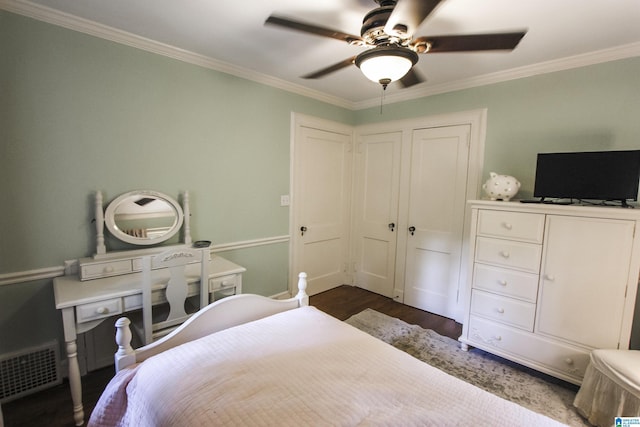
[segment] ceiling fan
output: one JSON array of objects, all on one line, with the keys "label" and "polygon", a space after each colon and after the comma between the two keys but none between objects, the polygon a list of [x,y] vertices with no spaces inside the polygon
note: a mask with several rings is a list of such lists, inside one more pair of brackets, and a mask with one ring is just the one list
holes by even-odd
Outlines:
[{"label": "ceiling fan", "polygon": [[419,58],[418,54],[449,52],[463,52],[493,50],[513,50],[527,32],[515,32],[484,34],[429,36],[413,38],[414,31],[435,9],[444,0],[374,0],[379,6],[365,15],[361,29],[361,35],[357,36],[317,25],[302,22],[275,15],[269,16],[265,23],[303,32],[340,40],[356,46],[362,46],[370,48],[359,54],[302,77],[309,79],[316,79],[354,64],[361,70],[366,77],[386,88],[389,83],[397,80],[404,88],[420,83],[424,80],[413,68]]}]

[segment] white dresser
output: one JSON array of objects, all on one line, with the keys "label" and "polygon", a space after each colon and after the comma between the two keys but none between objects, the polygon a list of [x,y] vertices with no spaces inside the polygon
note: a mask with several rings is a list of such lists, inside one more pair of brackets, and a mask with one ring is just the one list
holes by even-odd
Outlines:
[{"label": "white dresser", "polygon": [[628,348],[640,270],[640,233],[634,233],[640,222],[640,209],[585,206],[566,206],[512,202],[471,201],[470,278],[465,297],[465,315],[461,340],[464,349],[473,346],[576,384],[581,382],[593,348]]}]

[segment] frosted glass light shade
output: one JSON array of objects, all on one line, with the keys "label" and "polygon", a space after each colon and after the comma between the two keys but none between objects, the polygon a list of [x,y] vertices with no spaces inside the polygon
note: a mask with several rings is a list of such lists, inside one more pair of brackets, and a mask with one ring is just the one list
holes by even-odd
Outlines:
[{"label": "frosted glass light shade", "polygon": [[417,54],[413,51],[405,48],[393,47],[377,47],[362,53],[357,57],[355,63],[367,78],[376,83],[387,83],[398,80],[405,76],[418,59]]}]

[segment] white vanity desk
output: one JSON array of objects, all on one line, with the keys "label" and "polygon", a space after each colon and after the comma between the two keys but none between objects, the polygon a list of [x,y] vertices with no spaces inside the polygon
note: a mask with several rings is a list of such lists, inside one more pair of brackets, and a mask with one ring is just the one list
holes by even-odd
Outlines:
[{"label": "white vanity desk", "polygon": [[[95,327],[105,318],[142,308],[141,272],[134,273],[85,281],[79,280],[78,276],[62,276],[54,279],[54,290],[56,309],[62,310],[65,333],[65,341],[69,342],[71,338],[75,339],[75,333],[83,333]],[[209,285],[210,301],[219,299],[227,293],[232,294],[241,293],[242,274],[246,269],[219,256],[213,255],[209,265]],[[199,263],[188,265],[187,274],[193,277],[193,283],[190,283],[189,296],[198,294]],[[160,286],[152,291],[154,304],[164,302],[163,290],[165,286]],[[153,276],[159,283],[167,281],[169,276],[167,269],[153,271]]]},{"label": "white vanity desk", "polygon": [[[184,226],[183,246],[191,246],[188,222],[188,195],[183,194],[183,208],[170,198],[160,193],[148,191],[126,193],[113,201],[106,210],[107,218],[102,217],[102,196],[98,192],[96,196],[96,217],[97,247],[96,256],[79,259],[79,274],[70,275],[54,278],[54,292],[56,309],[61,310],[68,363],[68,372],[76,426],[84,425],[81,378],[77,354],[77,336],[94,328],[108,318],[142,308],[141,257],[159,252],[170,247],[164,247],[107,253],[104,245],[103,228],[104,222],[114,236],[130,243],[143,245],[156,244],[173,236]],[[130,202],[132,197],[162,203],[162,209],[171,208],[170,220],[166,227],[157,227],[157,212],[149,216],[154,224],[154,237],[132,237],[121,232],[118,226],[127,222],[117,223],[118,210],[114,213],[114,207],[121,206],[123,201]],[[211,302],[229,295],[241,293],[242,274],[246,269],[219,256],[212,255],[209,262],[209,280],[208,289]],[[159,269],[151,272],[156,284],[152,292],[153,305],[165,302],[164,292],[169,276],[168,269]],[[197,295],[199,291],[200,263],[192,263],[187,268],[187,275],[193,279],[189,281],[189,295]],[[136,230],[141,230],[140,217],[135,217]],[[167,229],[157,238],[158,228]],[[145,201],[146,211],[151,202]],[[209,251],[208,245],[201,250]]]},{"label": "white vanity desk", "polygon": [[[69,373],[69,380],[74,407],[76,425],[81,425],[83,419],[81,378],[77,355],[76,334],[87,332],[109,317],[141,308],[141,273],[137,272],[129,274],[82,281],[76,276],[63,276],[54,279],[54,291],[56,306],[62,313]],[[209,282],[210,302],[228,293],[241,293],[242,274],[246,269],[219,256],[213,255],[209,267]],[[193,272],[194,282],[189,294],[194,295],[198,293],[199,263],[189,265]],[[153,290],[153,302],[163,302],[163,287]],[[167,269],[154,271],[160,282],[163,276],[168,279]]]}]

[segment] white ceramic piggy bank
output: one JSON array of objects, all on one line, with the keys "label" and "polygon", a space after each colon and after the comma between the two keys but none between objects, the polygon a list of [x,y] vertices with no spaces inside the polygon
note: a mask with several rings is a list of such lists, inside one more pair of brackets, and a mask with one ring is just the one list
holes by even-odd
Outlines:
[{"label": "white ceramic piggy bank", "polygon": [[491,200],[501,200],[508,201],[517,194],[521,185],[519,181],[512,176],[505,175],[501,175],[491,172],[490,177],[483,185],[483,188]]}]

